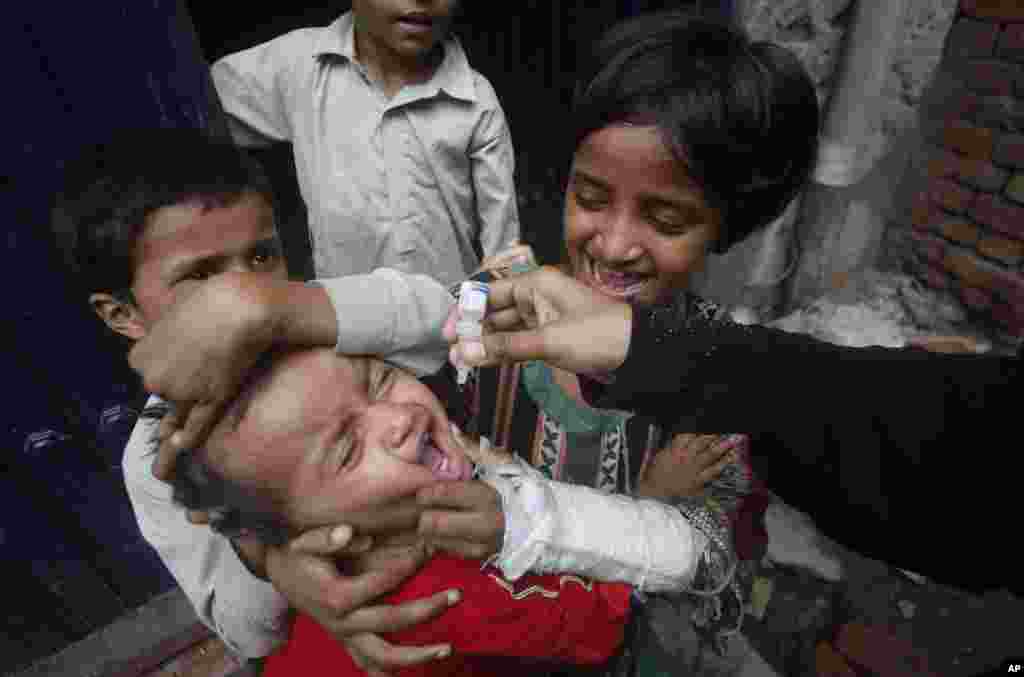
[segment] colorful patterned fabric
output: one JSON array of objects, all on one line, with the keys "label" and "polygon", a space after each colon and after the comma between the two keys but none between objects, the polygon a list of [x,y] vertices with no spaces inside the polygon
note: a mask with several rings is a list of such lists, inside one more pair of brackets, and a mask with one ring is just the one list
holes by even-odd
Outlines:
[{"label": "colorful patterned fabric", "polygon": [[[666,430],[648,419],[625,412],[594,409],[574,399],[557,384],[550,366],[535,362],[480,371],[471,383],[472,432],[491,439],[495,445],[520,454],[551,479],[594,487],[605,491],[634,495],[643,464],[667,444],[675,433],[688,432],[686,412],[682,412],[674,430]],[[674,673],[685,665],[718,666],[715,674],[727,674],[742,663],[729,646],[729,638],[739,631],[744,611],[744,584],[737,575],[737,558],[733,535],[734,526],[744,520],[743,504],[751,489],[753,479],[745,455],[739,462],[730,464],[700,497],[677,501],[676,506],[709,540],[709,544],[690,589],[677,595],[637,596],[643,601],[636,623],[636,637],[609,674],[643,677]],[[710,318],[724,317],[724,309],[690,294],[678,298],[681,311]],[[672,627],[657,627],[668,622]]]}]

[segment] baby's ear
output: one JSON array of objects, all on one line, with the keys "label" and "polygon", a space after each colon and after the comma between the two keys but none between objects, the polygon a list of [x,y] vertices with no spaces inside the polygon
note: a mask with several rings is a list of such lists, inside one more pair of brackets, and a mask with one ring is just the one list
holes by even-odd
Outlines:
[{"label": "baby's ear", "polygon": [[132,340],[138,340],[144,337],[147,332],[141,313],[135,305],[120,299],[109,293],[95,293],[90,295],[89,302],[94,311],[111,330]]}]

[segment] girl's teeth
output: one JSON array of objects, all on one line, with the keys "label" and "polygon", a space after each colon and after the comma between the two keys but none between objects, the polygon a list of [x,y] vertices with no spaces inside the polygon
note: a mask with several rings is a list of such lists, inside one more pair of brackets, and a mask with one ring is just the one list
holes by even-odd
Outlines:
[{"label": "girl's teeth", "polygon": [[595,265],[594,268],[598,281],[602,285],[620,292],[628,291],[640,286],[643,281],[641,277],[633,274],[623,273],[607,270],[603,266]]}]

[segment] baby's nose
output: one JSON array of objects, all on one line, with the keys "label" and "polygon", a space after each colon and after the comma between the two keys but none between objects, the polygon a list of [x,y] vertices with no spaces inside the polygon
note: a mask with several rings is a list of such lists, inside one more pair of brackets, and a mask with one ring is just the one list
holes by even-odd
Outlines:
[{"label": "baby's nose", "polygon": [[387,447],[393,449],[401,449],[406,446],[418,445],[420,434],[427,432],[427,419],[425,410],[418,406],[405,404],[390,404],[379,407],[378,415],[381,426],[380,442]]}]

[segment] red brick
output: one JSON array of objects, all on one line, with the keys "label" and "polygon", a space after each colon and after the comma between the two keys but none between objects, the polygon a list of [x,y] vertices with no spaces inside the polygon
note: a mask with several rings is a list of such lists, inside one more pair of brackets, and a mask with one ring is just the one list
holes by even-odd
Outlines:
[{"label": "red brick", "polygon": [[1004,169],[998,168],[984,160],[968,158],[961,158],[959,172],[961,181],[978,190],[989,192],[1000,192],[1006,184],[1010,173]]},{"label": "red brick", "polygon": [[972,246],[978,241],[980,234],[978,227],[968,222],[960,220],[950,220],[941,225],[940,230],[943,236],[947,239],[968,246]]},{"label": "red brick", "polygon": [[1021,241],[991,236],[982,239],[977,245],[978,252],[987,257],[997,260],[1006,265],[1015,266],[1019,264],[1024,258],[1024,242]]},{"label": "red brick", "polygon": [[959,175],[962,157],[957,154],[948,150],[937,148],[932,153],[927,165],[927,171],[928,177],[932,179],[939,178],[954,177]]},{"label": "red brick", "polygon": [[943,133],[943,139],[945,146],[971,158],[988,159],[992,157],[995,132],[990,129],[977,127],[960,121],[947,125]]},{"label": "red brick", "polygon": [[961,0],[960,7],[965,15],[983,19],[1006,22],[1024,22],[1024,4],[1019,0]]},{"label": "red brick", "polygon": [[975,197],[974,191],[948,179],[938,179],[933,181],[929,195],[930,199],[948,211],[956,213],[964,213],[969,209]]},{"label": "red brick", "polygon": [[993,161],[997,164],[1017,168],[1024,168],[1024,134],[1000,134],[994,145]]},{"label": "red brick", "polygon": [[918,230],[931,230],[948,216],[936,205],[929,200],[927,193],[920,193],[914,202],[911,222],[913,227]]},{"label": "red brick", "polygon": [[1000,56],[1004,58],[1019,60],[1024,60],[1024,23],[1007,25],[1004,29],[999,38],[997,51]]},{"label": "red brick", "polygon": [[995,283],[997,271],[981,262],[975,255],[965,250],[959,250],[950,248],[946,251],[943,261],[943,267],[961,280],[963,285],[985,289],[992,288]]},{"label": "red brick", "polygon": [[938,265],[942,265],[945,257],[945,253],[946,245],[941,239],[927,234],[911,231],[911,238],[914,251],[920,255],[923,260],[932,262]]},{"label": "red brick", "polygon": [[975,20],[968,18],[961,18],[952,26],[946,39],[946,58],[958,59],[989,56],[993,54],[1000,26],[996,23]]},{"label": "red brick", "polygon": [[979,196],[970,209],[970,214],[975,221],[1012,237],[1024,238],[1024,208],[1016,206],[993,195],[984,194]]},{"label": "red brick", "polygon": [[992,296],[988,291],[978,289],[971,287],[963,287],[960,291],[960,297],[964,304],[973,309],[979,311],[986,311],[992,306]]},{"label": "red brick", "polygon": [[814,674],[824,677],[857,677],[857,673],[829,643],[823,641],[818,643],[815,649],[815,669]]},{"label": "red brick", "polygon": [[1012,96],[1014,83],[1021,73],[1019,65],[993,60],[972,60],[966,62],[953,65],[954,70],[962,78],[969,89],[979,94],[989,96]]},{"label": "red brick", "polygon": [[994,303],[991,309],[991,316],[997,322],[1009,333],[1014,336],[1019,337],[1024,336],[1024,308],[1016,307],[1003,303]]},{"label": "red brick", "polygon": [[1000,270],[993,273],[992,278],[992,288],[1001,300],[1013,306],[1024,309],[1024,275],[1013,271],[1004,270]]}]

